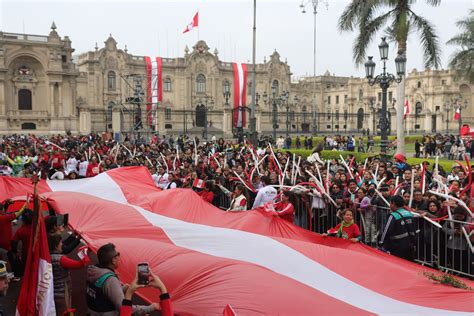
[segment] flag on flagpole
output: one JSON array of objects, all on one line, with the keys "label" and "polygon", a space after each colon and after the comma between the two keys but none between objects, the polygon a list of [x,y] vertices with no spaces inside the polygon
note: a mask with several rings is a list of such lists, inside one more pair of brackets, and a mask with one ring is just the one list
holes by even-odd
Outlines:
[{"label": "flag on flagpole", "polygon": [[[39,315],[52,316],[56,315],[54,299],[54,294],[53,273],[44,220],[40,207],[40,203],[35,184],[34,205],[34,211],[30,247],[26,260],[25,269],[25,273],[22,281],[22,285],[17,303],[16,316]],[[35,176],[37,180],[39,176]]]},{"label": "flag on flagpole", "polygon": [[408,116],[410,112],[409,106],[408,99],[406,99],[404,105],[404,115],[403,119],[405,120]]},{"label": "flag on flagpole", "polygon": [[455,112],[454,116],[454,120],[459,121],[460,119],[460,108],[458,107]]},{"label": "flag on flagpole", "polygon": [[192,30],[193,28],[198,27],[198,18],[199,12],[196,12],[196,13],[193,18],[193,19],[186,27],[183,32],[183,34],[188,32]]}]

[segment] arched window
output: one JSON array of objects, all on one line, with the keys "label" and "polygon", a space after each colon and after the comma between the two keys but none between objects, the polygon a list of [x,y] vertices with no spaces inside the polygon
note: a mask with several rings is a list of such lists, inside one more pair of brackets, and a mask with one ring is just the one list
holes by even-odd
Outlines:
[{"label": "arched window", "polygon": [[166,77],[163,81],[163,90],[166,92],[170,92],[172,88],[171,85],[171,79],[168,77]]},{"label": "arched window", "polygon": [[272,85],[272,95],[274,92],[277,97],[279,94],[279,84],[278,80],[273,80]]},{"label": "arched window", "polygon": [[115,72],[111,71],[109,71],[107,76],[108,82],[107,86],[109,91],[114,91],[116,88],[116,77]]},{"label": "arched window", "polygon": [[32,110],[32,94],[30,90],[26,89],[20,89],[18,93],[18,102],[19,110]]},{"label": "arched window", "polygon": [[224,90],[225,93],[230,92],[230,85],[229,81],[225,80],[227,81],[224,81],[224,86],[223,84]]},{"label": "arched window", "polygon": [[364,112],[363,108],[359,108],[359,109],[357,113],[357,129],[359,130],[363,128],[364,118]]},{"label": "arched window", "polygon": [[304,104],[304,106],[302,106],[302,111],[303,113],[307,112],[307,108]]},{"label": "arched window", "polygon": [[417,88],[421,88],[421,81],[418,81],[417,84]]},{"label": "arched window", "polygon": [[196,91],[199,93],[205,93],[206,91],[206,79],[204,75],[203,74],[199,74],[196,78]]}]

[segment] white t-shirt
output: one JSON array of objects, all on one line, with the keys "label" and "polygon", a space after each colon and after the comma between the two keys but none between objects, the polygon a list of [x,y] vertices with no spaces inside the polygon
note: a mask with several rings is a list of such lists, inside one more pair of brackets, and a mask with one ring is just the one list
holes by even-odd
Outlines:
[{"label": "white t-shirt", "polygon": [[252,208],[255,208],[263,205],[267,203],[268,202],[273,201],[277,195],[277,191],[274,187],[270,186],[266,186],[260,189],[259,189]]},{"label": "white t-shirt", "polygon": [[74,157],[70,158],[69,158],[66,163],[66,172],[64,173],[68,174],[72,172],[77,172],[77,168],[78,162],[76,158]]},{"label": "white t-shirt", "polygon": [[164,175],[157,174],[153,174],[152,177],[154,182],[156,186],[162,189],[165,189],[169,182],[168,179],[168,174],[166,173],[162,174]]},{"label": "white t-shirt", "polygon": [[84,161],[79,163],[79,176],[81,176],[86,177],[88,165],[88,161]]}]

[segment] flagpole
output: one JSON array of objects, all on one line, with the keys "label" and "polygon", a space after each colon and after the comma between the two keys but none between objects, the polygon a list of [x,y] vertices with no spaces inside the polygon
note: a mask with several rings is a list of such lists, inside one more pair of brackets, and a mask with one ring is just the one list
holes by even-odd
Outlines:
[{"label": "flagpole", "polygon": [[[197,28],[198,42],[200,38],[200,37],[200,22]],[[199,8],[197,11],[198,18],[199,20]]]}]

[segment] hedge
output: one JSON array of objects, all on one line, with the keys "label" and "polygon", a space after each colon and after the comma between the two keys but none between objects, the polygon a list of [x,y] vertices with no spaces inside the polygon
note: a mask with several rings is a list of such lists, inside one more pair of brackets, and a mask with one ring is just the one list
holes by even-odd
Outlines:
[{"label": "hedge", "polygon": [[[422,139],[422,135],[412,135],[408,136],[405,136],[405,142],[406,144],[415,143],[415,142],[417,138],[420,142]],[[324,136],[317,136],[313,137],[313,146],[324,141]],[[376,147],[379,143],[380,145],[381,137],[381,136],[374,136],[373,138],[376,144]],[[388,136],[388,140],[393,142],[396,138],[396,136]],[[292,147],[295,147],[296,142],[296,138],[294,136],[292,139]],[[369,137],[365,136],[363,138],[364,144],[366,144]],[[304,137],[299,138],[301,142],[301,146],[304,146]],[[357,143],[358,137],[359,136],[355,136]]]},{"label": "hedge", "polygon": [[[356,152],[342,151],[322,150],[321,155],[322,159],[339,159],[341,154],[345,158],[349,155],[355,156],[358,162],[363,162],[367,158],[373,156],[378,156],[380,153],[364,153]],[[407,158],[407,163],[411,165],[419,164],[426,161],[430,163],[429,170],[433,168],[435,163],[435,159],[414,158],[410,157],[411,158]],[[446,171],[450,170],[455,162],[452,160],[443,159],[439,159],[438,163]],[[300,149],[291,149],[290,152],[300,155],[304,158],[306,158],[312,154],[312,150]]]}]

